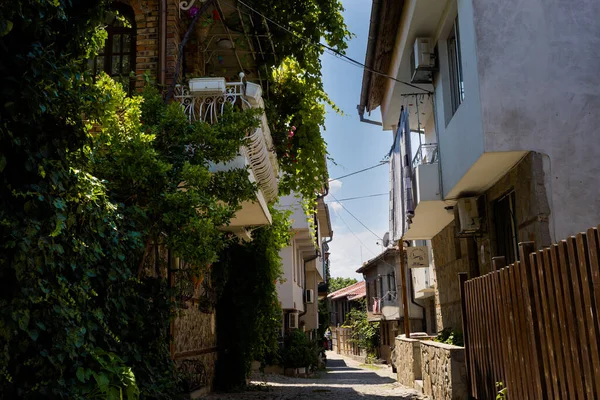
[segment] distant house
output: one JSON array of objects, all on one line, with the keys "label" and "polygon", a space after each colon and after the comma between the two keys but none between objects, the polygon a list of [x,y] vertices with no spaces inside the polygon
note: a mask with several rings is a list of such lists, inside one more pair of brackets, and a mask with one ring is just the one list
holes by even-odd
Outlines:
[{"label": "distant house", "polygon": [[[369,322],[379,322],[380,336],[379,357],[389,363],[391,359],[391,351],[393,350],[396,336],[404,332],[404,312],[401,300],[401,285],[399,263],[400,250],[394,248],[390,248],[364,264],[355,272],[363,274],[365,281],[367,300],[367,318]],[[408,305],[411,331],[424,331],[424,316],[423,307],[413,301],[412,295]],[[407,273],[407,281],[408,291],[412,290],[409,276],[411,272],[410,269]]]},{"label": "distant house", "polygon": [[[311,217],[307,217],[302,208],[302,200],[300,196],[292,194],[280,198],[278,207],[292,211],[292,227],[290,245],[280,251],[284,278],[277,285],[278,296],[283,312],[282,335],[294,329],[300,329],[312,336],[319,326],[318,315],[318,299],[319,295],[318,286],[325,281],[328,262],[325,256],[333,233],[331,227],[328,207],[322,198],[317,201],[317,213]],[[312,218],[312,222],[308,219]]]},{"label": "distant house", "polygon": [[360,307],[359,300],[365,298],[366,294],[366,286],[364,280],[331,293],[327,297],[330,302],[331,311],[330,322],[330,326],[335,327],[343,325],[347,314],[351,310]]}]

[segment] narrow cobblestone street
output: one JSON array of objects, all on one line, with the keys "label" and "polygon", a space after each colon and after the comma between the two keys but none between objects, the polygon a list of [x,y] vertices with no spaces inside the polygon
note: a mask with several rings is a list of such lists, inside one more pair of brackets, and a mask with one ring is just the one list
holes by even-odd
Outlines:
[{"label": "narrow cobblestone street", "polygon": [[294,378],[273,374],[257,374],[253,376],[252,383],[256,385],[266,385],[266,388],[242,393],[224,394],[218,393],[210,395],[208,399],[215,400],[295,400],[300,399],[323,400],[389,399],[402,400],[423,400],[428,398],[413,390],[405,387],[396,382],[395,376],[388,366],[366,366],[358,362],[328,351],[327,371],[322,371],[309,378]]}]

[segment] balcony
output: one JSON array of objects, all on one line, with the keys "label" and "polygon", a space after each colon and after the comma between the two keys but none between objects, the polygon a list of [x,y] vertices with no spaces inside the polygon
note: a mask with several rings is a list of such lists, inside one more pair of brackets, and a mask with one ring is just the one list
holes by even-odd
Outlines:
[{"label": "balcony", "polygon": [[[260,118],[260,126],[253,132],[247,136],[245,142],[240,148],[238,156],[233,160],[227,163],[212,163],[210,169],[214,172],[249,167],[249,180],[259,185],[255,200],[244,202],[241,210],[237,212],[231,222],[224,230],[235,232],[245,238],[249,238],[245,227],[271,224],[271,216],[267,205],[278,196],[278,169],[277,158],[274,152],[271,134],[267,122],[266,116],[263,112]],[[240,109],[257,108],[264,109],[261,86],[257,84],[243,81],[244,75],[240,74],[241,80],[237,82],[226,82],[224,77],[191,79],[188,85],[178,85],[176,89],[175,98],[182,106],[190,121],[204,121],[211,124],[217,122],[223,114],[226,104],[230,104]]]},{"label": "balcony", "polygon": [[414,216],[410,216],[411,222],[407,231],[403,238],[406,240],[421,240],[430,239],[434,236],[453,220],[453,214],[451,210],[446,210],[446,204],[442,199],[440,191],[439,152],[438,145],[434,143],[420,145],[412,161],[412,168],[413,174],[412,179],[413,191],[413,195],[415,202]]}]

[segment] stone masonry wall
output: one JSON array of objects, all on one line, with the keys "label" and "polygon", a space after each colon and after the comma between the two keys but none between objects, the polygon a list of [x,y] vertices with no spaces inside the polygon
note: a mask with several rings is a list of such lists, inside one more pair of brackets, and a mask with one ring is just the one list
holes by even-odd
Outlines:
[{"label": "stone masonry wall", "polygon": [[455,237],[455,221],[447,226],[437,235],[432,240],[432,245],[435,263],[436,285],[435,298],[436,320],[436,333],[445,328],[450,328],[456,331],[462,332],[462,323],[461,304],[458,277],[458,272],[469,272],[470,263],[468,257],[467,239]]},{"label": "stone masonry wall", "polygon": [[395,341],[396,342],[395,351],[395,364],[397,371],[397,378],[398,382],[406,386],[411,387],[415,387],[415,380],[421,380],[422,376],[421,351],[420,340],[403,338],[398,337]]},{"label": "stone masonry wall", "polygon": [[421,365],[423,384],[423,392],[433,400],[462,400],[468,398],[468,391],[465,360],[464,353],[465,348],[431,341],[420,341],[421,355]]},{"label": "stone masonry wall", "polygon": [[513,189],[515,193],[515,217],[517,224],[517,242],[533,241],[538,249],[550,246],[552,242],[550,234],[549,215],[551,211],[546,195],[544,180],[543,161],[542,155],[532,151],[513,169],[504,176],[485,193],[486,202],[482,233],[480,237],[476,238],[478,251],[479,271],[481,275],[492,272],[491,258],[498,255],[496,243],[494,213],[494,202]]}]

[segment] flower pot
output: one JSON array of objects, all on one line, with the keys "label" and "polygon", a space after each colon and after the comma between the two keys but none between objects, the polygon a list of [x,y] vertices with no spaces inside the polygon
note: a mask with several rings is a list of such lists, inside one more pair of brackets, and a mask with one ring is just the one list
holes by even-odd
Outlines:
[{"label": "flower pot", "polygon": [[262,88],[259,84],[251,83],[253,82],[248,82],[246,83],[245,94],[247,99],[249,103],[253,106],[258,106],[259,100],[261,99],[262,93]]},{"label": "flower pot", "polygon": [[225,78],[221,77],[208,77],[206,78],[198,78],[190,79],[189,86],[190,92],[195,93],[207,94],[208,95],[224,94],[226,89],[226,83]]}]

